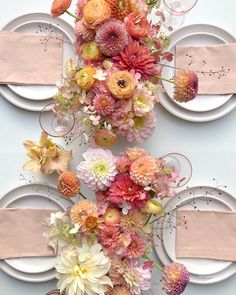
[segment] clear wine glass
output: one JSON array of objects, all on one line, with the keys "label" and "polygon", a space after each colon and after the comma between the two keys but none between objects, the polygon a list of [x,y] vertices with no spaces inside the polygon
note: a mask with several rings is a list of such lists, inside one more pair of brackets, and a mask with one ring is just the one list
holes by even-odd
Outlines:
[{"label": "clear wine glass", "polygon": [[164,168],[170,169],[172,172],[176,174],[176,178],[169,183],[169,187],[176,188],[181,187],[188,183],[192,175],[192,167],[191,163],[187,157],[179,153],[170,153],[161,158],[164,159]]},{"label": "clear wine glass", "polygon": [[165,17],[165,21],[163,21],[163,25],[168,28],[172,28],[173,29],[179,26],[183,23],[184,19],[184,15],[190,11],[196,4],[198,0],[163,0],[163,13]]},{"label": "clear wine glass", "polygon": [[46,105],[41,112],[39,118],[39,122],[42,129],[45,132],[49,135],[53,137],[63,137],[72,131],[75,121],[75,117],[73,112],[68,110],[67,111],[63,110],[57,109],[55,103],[51,103],[47,105]]}]

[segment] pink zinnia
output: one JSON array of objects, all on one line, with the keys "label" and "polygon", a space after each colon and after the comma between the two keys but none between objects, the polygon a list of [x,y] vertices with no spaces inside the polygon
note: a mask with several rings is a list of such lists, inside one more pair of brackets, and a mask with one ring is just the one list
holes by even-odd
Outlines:
[{"label": "pink zinnia", "polygon": [[155,74],[156,70],[155,69],[155,59],[150,53],[149,49],[139,43],[139,41],[135,41],[130,38],[129,41],[128,45],[125,47],[124,52],[122,52],[117,56],[113,58],[113,59],[122,70],[129,70],[127,71],[133,70],[137,73],[141,74],[142,78],[147,79]]},{"label": "pink zinnia", "polygon": [[117,156],[116,161],[116,168],[117,168],[119,172],[124,173],[128,171],[130,167],[131,163],[131,162],[127,155],[126,154],[122,154],[122,155]]},{"label": "pink zinnia", "polygon": [[189,282],[190,276],[188,271],[186,267],[182,264],[176,263],[172,263],[164,268],[164,272],[161,281],[163,285],[163,290],[169,295],[179,295],[183,293],[186,287]]},{"label": "pink zinnia", "polygon": [[142,187],[134,183],[128,175],[124,174],[118,174],[113,182],[112,182],[110,187],[108,191],[108,200],[113,203],[118,205],[123,203],[124,202],[129,202],[134,204],[138,204],[139,202],[144,200],[146,198],[146,194],[142,192]]},{"label": "pink zinnia", "polygon": [[118,242],[119,240],[120,235],[120,231],[119,231],[118,227],[111,225],[104,225],[99,231],[99,240],[102,245],[107,248],[114,248]]},{"label": "pink zinnia", "polygon": [[136,234],[131,237],[131,242],[127,248],[127,257],[131,259],[134,258],[138,258],[142,257],[145,251],[145,244],[143,239],[140,235]]},{"label": "pink zinnia", "polygon": [[98,114],[103,115],[105,116],[110,114],[114,111],[115,107],[115,100],[111,95],[107,93],[108,94],[98,94],[94,97],[93,101],[93,105],[95,109]]}]

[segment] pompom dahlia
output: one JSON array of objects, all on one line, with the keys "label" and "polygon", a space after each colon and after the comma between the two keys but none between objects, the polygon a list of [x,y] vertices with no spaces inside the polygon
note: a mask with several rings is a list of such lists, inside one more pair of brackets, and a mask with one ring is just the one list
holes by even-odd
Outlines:
[{"label": "pompom dahlia", "polygon": [[107,93],[108,94],[98,94],[94,97],[93,101],[93,105],[97,113],[101,115],[108,115],[112,113],[114,111],[115,107],[115,100],[112,96]]},{"label": "pompom dahlia", "polygon": [[155,59],[150,53],[149,49],[142,45],[137,41],[133,40],[130,38],[127,46],[125,47],[124,52],[121,52],[120,55],[113,57],[113,61],[117,64],[117,66],[123,70],[129,70],[127,71],[133,70],[137,73],[141,74],[142,78],[147,79],[155,74],[156,70],[155,69]]},{"label": "pompom dahlia", "polygon": [[80,193],[80,181],[76,174],[75,173],[70,171],[66,171],[61,174],[58,179],[57,186],[58,190],[63,196],[68,197],[73,197]]},{"label": "pompom dahlia", "polygon": [[196,96],[198,92],[198,78],[195,72],[184,70],[186,71],[180,71],[175,75],[174,80],[174,94],[173,98],[177,101],[182,102],[187,102],[194,99]]},{"label": "pompom dahlia", "polygon": [[95,39],[98,46],[102,53],[107,56],[114,56],[124,49],[128,42],[128,35],[126,29],[124,25],[121,21],[113,19],[100,26],[101,27],[97,30]]},{"label": "pompom dahlia", "polygon": [[136,203],[137,202],[142,200],[146,198],[146,196],[142,191],[142,187],[138,185],[135,184],[128,175],[124,174],[118,174],[115,178],[108,190],[108,200],[113,203],[118,205],[123,203],[124,202]]},{"label": "pompom dahlia", "polygon": [[114,180],[117,173],[115,162],[116,158],[112,154],[110,150],[105,150],[98,148],[92,149],[94,148],[89,148],[83,155],[85,161],[81,162],[77,167],[78,173],[79,178],[83,180],[88,186],[90,188],[95,191],[102,190],[100,191],[106,190],[106,188],[110,186],[112,181]]},{"label": "pompom dahlia", "polygon": [[176,263],[172,263],[164,268],[164,272],[161,281],[163,285],[163,290],[169,295],[179,295],[183,293],[186,287],[189,282],[190,276],[188,271],[186,267],[182,264]]},{"label": "pompom dahlia", "polygon": [[131,163],[131,162],[127,155],[125,154],[121,154],[123,155],[117,156],[116,162],[116,166],[119,172],[124,173],[128,171],[130,167]]},{"label": "pompom dahlia", "polygon": [[129,15],[132,11],[131,9],[130,0],[106,0],[106,1],[109,5],[111,9],[111,15],[112,17],[120,20],[123,21],[125,17]]},{"label": "pompom dahlia", "polygon": [[159,166],[157,163],[156,159],[150,156],[143,156],[134,161],[131,165],[130,170],[130,176],[133,181],[137,184],[144,186],[151,184],[151,183],[156,177],[159,170]]}]

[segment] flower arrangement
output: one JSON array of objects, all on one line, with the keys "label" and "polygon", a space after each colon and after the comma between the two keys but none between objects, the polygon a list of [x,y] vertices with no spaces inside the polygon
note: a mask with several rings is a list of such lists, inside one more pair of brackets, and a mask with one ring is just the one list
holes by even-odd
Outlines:
[{"label": "flower arrangement", "polygon": [[58,92],[54,97],[56,104],[55,110],[71,111],[76,113],[76,122],[74,133],[79,130],[87,139],[91,137],[98,146],[106,147],[116,143],[118,134],[124,136],[128,142],[142,142],[152,135],[157,122],[153,107],[158,101],[158,92],[163,91],[159,80],[166,80],[175,85],[174,98],[182,103],[192,99],[196,96],[198,88],[198,80],[195,73],[187,71],[179,74],[172,80],[161,77],[163,61],[172,61],[172,54],[166,51],[170,38],[160,31],[161,23],[148,20],[148,16],[154,8],[159,7],[160,1],[154,0],[78,0],[76,14],[67,11],[71,4],[71,0],[54,0],[51,10],[52,16],[56,17],[66,12],[75,18],[75,34],[76,38],[75,47],[78,58],[76,64],[71,60],[66,61],[65,70],[66,76],[58,85]]},{"label": "flower arrangement", "polygon": [[[170,295],[181,295],[189,281],[189,273],[183,264],[174,263],[163,268],[148,257],[152,251],[152,226],[155,220],[166,214],[162,200],[167,197],[174,197],[174,192],[170,190],[169,183],[177,180],[178,173],[165,164],[164,158],[154,158],[141,148],[128,148],[118,156],[114,156],[111,151],[98,148],[90,148],[83,155],[84,160],[77,167],[77,176],[74,172],[66,171],[58,177],[58,190],[64,198],[72,200],[72,206],[65,212],[53,212],[48,223],[50,228],[49,233],[49,245],[55,249],[59,249],[56,268],[59,290],[69,295],[92,294],[138,295],[151,288],[151,272],[155,266],[163,272],[161,280],[164,292]],[[93,202],[80,193],[80,180],[95,192],[96,198]],[[77,201],[70,199],[79,194],[85,199]]]}]

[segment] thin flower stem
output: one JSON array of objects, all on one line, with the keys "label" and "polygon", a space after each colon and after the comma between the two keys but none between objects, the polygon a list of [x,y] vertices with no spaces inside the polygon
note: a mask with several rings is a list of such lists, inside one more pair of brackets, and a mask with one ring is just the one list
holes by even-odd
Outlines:
[{"label": "thin flower stem", "polygon": [[148,260],[153,262],[154,266],[163,272],[164,272],[164,268],[160,265],[151,259],[146,255],[144,255],[144,258]]},{"label": "thin flower stem", "polygon": [[146,222],[145,223],[146,226],[149,222],[151,218],[152,214],[149,214],[149,215]]},{"label": "thin flower stem", "polygon": [[77,20],[78,20],[82,19],[69,11],[67,9],[65,12],[69,15],[76,19]]},{"label": "thin flower stem", "polygon": [[80,192],[79,195],[84,199],[88,199]]},{"label": "thin flower stem", "polygon": [[170,83],[174,84],[174,81],[160,76],[159,75],[155,75],[153,76],[161,80],[166,81]]}]

